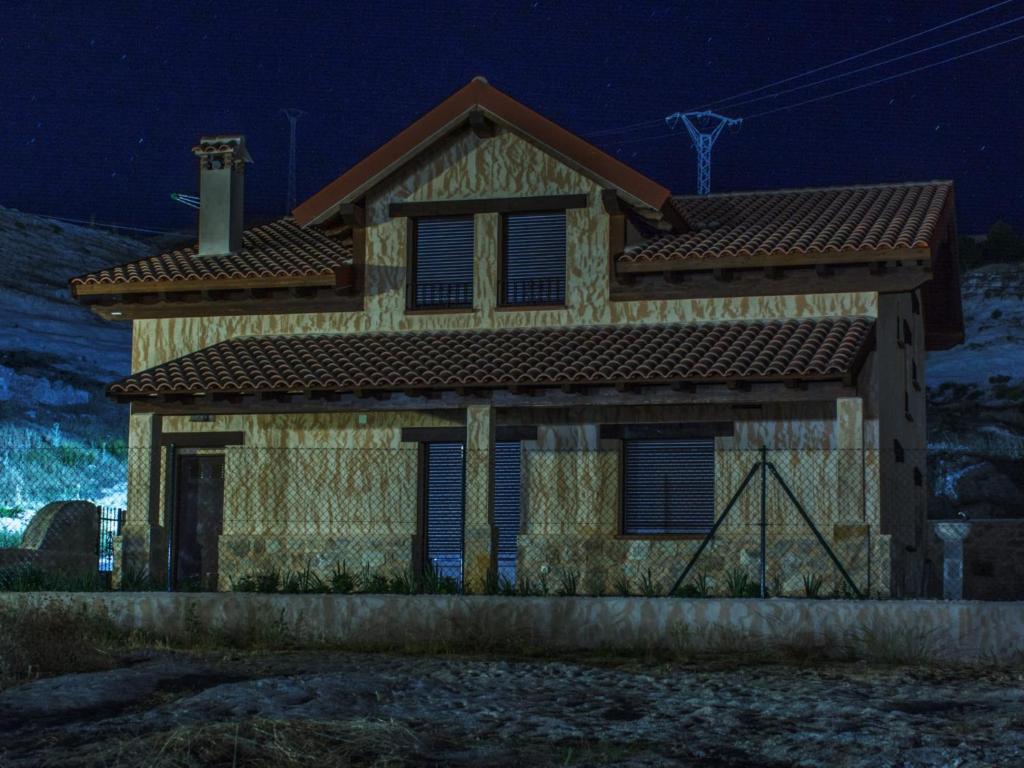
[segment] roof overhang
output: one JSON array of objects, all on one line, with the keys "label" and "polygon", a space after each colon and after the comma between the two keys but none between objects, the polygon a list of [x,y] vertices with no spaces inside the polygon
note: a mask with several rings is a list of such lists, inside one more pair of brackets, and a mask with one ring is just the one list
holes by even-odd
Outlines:
[{"label": "roof overhang", "polygon": [[482,114],[488,119],[524,135],[539,146],[604,187],[615,187],[632,204],[659,210],[670,200],[670,191],[490,85],[482,77],[477,77],[292,211],[296,221],[303,226],[324,221],[336,213],[341,205],[355,201],[409,160],[452,131]]}]

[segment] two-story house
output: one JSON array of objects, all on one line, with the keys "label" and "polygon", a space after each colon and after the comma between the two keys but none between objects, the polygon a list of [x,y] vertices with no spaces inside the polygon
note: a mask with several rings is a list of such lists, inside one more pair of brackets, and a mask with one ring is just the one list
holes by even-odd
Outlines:
[{"label": "two-story house", "polygon": [[[772,537],[788,537],[787,551],[811,551],[822,541],[853,559],[868,553],[876,573],[872,591],[912,595],[921,589],[925,526],[925,351],[951,347],[962,339],[952,183],[932,182],[680,197],[476,78],[280,220],[243,231],[242,190],[247,153],[242,136],[217,136],[198,144],[201,202],[198,245],[72,279],[72,293],[105,318],[133,322],[132,374],[110,385],[109,395],[130,404],[129,497],[117,568],[133,562],[176,584],[222,588],[260,568],[421,568],[431,562],[475,589],[497,571],[510,577],[573,567],[587,592],[611,592],[619,575],[643,572],[667,588],[712,527],[764,446],[801,494],[818,533],[797,522]],[[757,530],[757,489],[715,535],[722,543]],[[713,561],[724,567],[749,562],[749,553],[716,544]],[[802,560],[782,577],[791,592],[809,567]]]}]

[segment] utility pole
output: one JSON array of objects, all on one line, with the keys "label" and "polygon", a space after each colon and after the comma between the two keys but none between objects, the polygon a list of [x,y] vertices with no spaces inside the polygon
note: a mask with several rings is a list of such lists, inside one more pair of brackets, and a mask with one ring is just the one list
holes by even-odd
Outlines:
[{"label": "utility pole", "polygon": [[[670,128],[675,129],[681,122],[685,125],[698,156],[698,195],[710,195],[711,159],[711,150],[720,133],[726,125],[739,125],[743,119],[728,118],[710,111],[698,111],[700,112],[674,113],[664,119]],[[711,122],[710,130],[701,130],[700,124]]]},{"label": "utility pole", "polygon": [[289,119],[290,129],[289,156],[286,207],[288,213],[296,207],[296,125],[299,118],[307,113],[305,111],[293,108],[287,108],[280,111]]}]

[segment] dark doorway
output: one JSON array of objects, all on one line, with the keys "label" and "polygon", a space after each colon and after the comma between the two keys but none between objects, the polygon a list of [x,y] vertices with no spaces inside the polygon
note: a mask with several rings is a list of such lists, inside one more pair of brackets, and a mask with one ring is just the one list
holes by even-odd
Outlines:
[{"label": "dark doorway", "polygon": [[178,590],[216,590],[218,578],[218,541],[222,531],[224,486],[224,455],[184,455],[177,458],[173,545],[172,554],[174,588]]}]

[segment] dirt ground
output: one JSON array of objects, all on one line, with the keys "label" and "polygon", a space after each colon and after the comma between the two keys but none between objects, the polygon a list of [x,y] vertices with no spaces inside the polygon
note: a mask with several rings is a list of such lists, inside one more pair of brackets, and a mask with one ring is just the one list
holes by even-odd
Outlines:
[{"label": "dirt ground", "polygon": [[1024,675],[1018,672],[881,669],[858,665],[798,666],[710,662],[683,665],[621,660],[577,662],[327,653],[216,656],[146,651],[124,659],[119,668],[35,681],[0,693],[0,765],[9,768],[48,766],[365,766],[665,766],[949,766],[1024,766]]}]

